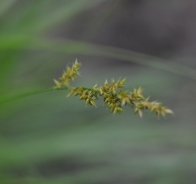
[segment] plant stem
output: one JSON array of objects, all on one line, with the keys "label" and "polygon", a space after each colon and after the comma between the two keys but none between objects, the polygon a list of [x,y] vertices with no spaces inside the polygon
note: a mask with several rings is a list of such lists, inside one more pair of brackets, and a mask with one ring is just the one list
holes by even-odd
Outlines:
[{"label": "plant stem", "polygon": [[34,95],[43,93],[52,91],[61,90],[68,90],[68,88],[63,88],[59,89],[53,88],[48,88],[46,89],[42,89],[36,90],[25,92],[18,94],[10,96],[4,96],[0,98],[0,105],[4,104],[5,103],[11,102],[22,98],[27,97]]}]

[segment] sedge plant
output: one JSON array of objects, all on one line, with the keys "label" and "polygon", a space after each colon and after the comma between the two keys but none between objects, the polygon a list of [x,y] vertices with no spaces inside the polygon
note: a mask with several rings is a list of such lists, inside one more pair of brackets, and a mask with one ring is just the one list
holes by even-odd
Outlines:
[{"label": "sedge plant", "polygon": [[66,70],[59,79],[54,81],[56,85],[53,89],[58,89],[69,88],[70,92],[67,97],[74,96],[79,96],[79,99],[85,101],[86,105],[90,105],[96,107],[96,100],[102,98],[108,109],[110,109],[113,114],[120,113],[122,112],[125,106],[130,106],[133,110],[135,115],[137,112],[141,118],[144,110],[148,110],[153,113],[155,113],[158,117],[162,116],[164,117],[168,114],[173,114],[172,110],[162,105],[162,103],[154,101],[150,101],[149,97],[144,97],[142,88],[134,89],[133,91],[129,91],[124,88],[126,78],[115,81],[113,78],[109,83],[106,79],[102,86],[95,85],[91,88],[85,87],[74,87],[70,85],[70,82],[76,79],[77,76],[81,76],[79,71],[81,64],[76,60],[71,67],[68,66]]}]

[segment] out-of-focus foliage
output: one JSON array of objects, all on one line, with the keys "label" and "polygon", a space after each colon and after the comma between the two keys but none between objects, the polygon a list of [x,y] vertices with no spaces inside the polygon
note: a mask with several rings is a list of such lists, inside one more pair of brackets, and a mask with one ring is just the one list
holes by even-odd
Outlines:
[{"label": "out-of-focus foliage", "polygon": [[[119,48],[112,48],[117,44],[112,40],[104,45],[98,46],[88,42],[92,40],[97,43],[104,43],[105,39],[100,39],[101,32],[109,38],[112,27],[116,29],[114,22],[116,18],[121,18],[120,13],[124,7],[128,8],[129,1],[83,0],[42,0],[38,1],[30,0],[0,0],[0,146],[0,183],[56,183],[82,183],[86,184],[111,183],[120,183],[155,184],[170,183],[174,184],[187,183],[195,184],[196,165],[195,102],[196,80],[194,67],[188,68],[185,62],[174,61],[180,54],[175,56],[173,61],[161,59],[130,51]],[[174,117],[159,120],[147,113],[142,119],[134,115],[128,109],[121,115],[114,116],[103,108],[94,109],[89,107],[84,107],[84,103],[72,98],[66,98],[68,91],[53,91],[31,95],[12,101],[6,100],[11,97],[26,93],[31,94],[31,91],[54,87],[53,79],[59,76],[68,63],[73,62],[76,58],[83,63],[80,79],[74,81],[79,86],[91,86],[96,83],[100,84],[107,78],[127,78],[127,88],[131,90],[142,86],[147,94],[151,94],[151,98],[162,101],[175,112]],[[115,35],[115,40],[122,40],[121,36],[126,32]],[[134,0],[129,2],[133,7],[137,6]],[[133,22],[134,12],[132,8],[133,17],[128,17],[124,24],[131,18]],[[93,40],[93,35],[97,36],[101,41]],[[194,66],[192,60],[188,60],[189,66]],[[103,103],[102,100],[98,102],[100,107]],[[74,37],[76,40],[67,40]],[[139,48],[136,43],[135,47]]]}]

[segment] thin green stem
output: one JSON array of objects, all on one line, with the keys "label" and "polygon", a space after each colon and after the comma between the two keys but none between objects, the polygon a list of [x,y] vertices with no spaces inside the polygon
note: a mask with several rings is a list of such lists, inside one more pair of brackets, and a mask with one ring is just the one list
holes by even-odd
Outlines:
[{"label": "thin green stem", "polygon": [[91,56],[98,56],[110,58],[117,59],[128,62],[130,62],[150,67],[158,69],[172,73],[180,76],[187,77],[191,79],[196,80],[196,70],[191,68],[187,66],[176,62],[172,62],[171,60],[163,59],[158,57],[145,54],[128,50],[114,47],[99,45],[88,43],[83,42],[69,41],[65,40],[64,42],[60,41],[55,41],[40,39],[39,40],[35,39],[34,40],[35,42],[30,47],[26,47],[29,49],[33,49],[37,48],[47,50],[53,50],[53,51],[66,53],[73,54],[79,54]]},{"label": "thin green stem", "polygon": [[105,57],[124,61],[138,64],[154,68],[169,72],[180,76],[187,77],[191,79],[196,80],[196,70],[185,65],[167,59],[163,59],[158,57],[152,56],[145,54],[119,48],[88,43],[69,40],[63,40],[65,41],[59,40],[48,40],[40,38],[35,37],[31,37],[24,35],[23,36],[19,35],[0,35],[0,43],[6,43],[6,48],[4,44],[0,44],[0,49],[4,50],[5,49],[12,49],[16,50],[20,49],[31,50],[41,50],[54,51],[69,54],[79,54],[83,55],[94,56]]},{"label": "thin green stem", "polygon": [[53,88],[48,88],[46,89],[42,89],[36,90],[25,92],[18,94],[10,96],[4,96],[0,98],[0,105],[4,104],[5,103],[11,102],[22,98],[28,97],[34,95],[48,92],[52,91],[61,90],[68,90],[68,88],[63,88],[59,89]]},{"label": "thin green stem", "polygon": [[83,87],[80,88],[84,88],[82,89],[87,90],[95,92],[99,92],[100,91],[93,88]]}]

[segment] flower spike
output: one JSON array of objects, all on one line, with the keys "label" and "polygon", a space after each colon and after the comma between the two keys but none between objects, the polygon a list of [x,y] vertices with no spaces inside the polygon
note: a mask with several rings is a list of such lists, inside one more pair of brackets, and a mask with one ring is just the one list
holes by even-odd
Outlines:
[{"label": "flower spike", "polygon": [[63,74],[61,78],[58,79],[61,81],[54,80],[55,84],[56,84],[55,88],[58,89],[64,87],[70,87],[70,80],[75,80],[77,75],[79,76],[80,75],[79,70],[81,66],[81,63],[78,63],[77,58],[75,62],[72,66],[73,67],[67,67],[67,70],[63,72]]},{"label": "flower spike", "polygon": [[93,88],[79,87],[70,87],[70,81],[76,79],[76,77],[80,75],[79,70],[81,66],[81,62],[79,64],[77,59],[71,67],[67,67],[67,69],[63,74],[61,78],[59,80],[61,81],[54,80],[55,84],[55,89],[57,89],[67,87],[70,89],[70,93],[66,96],[68,97],[73,95],[74,96],[79,96],[80,101],[81,100],[85,100],[86,105],[90,105],[96,107],[96,103],[94,102],[99,98],[97,97],[102,97],[104,102],[111,111],[113,114],[120,113],[123,111],[123,107],[126,106],[131,105],[134,109],[134,114],[138,113],[141,118],[143,115],[143,111],[148,109],[151,113],[155,113],[158,117],[161,116],[165,117],[167,113],[168,114],[173,114],[173,111],[164,106],[160,103],[155,101],[150,102],[149,97],[145,98],[142,93],[143,93],[143,89],[141,87],[130,92],[127,90],[123,90],[126,79],[127,78],[125,78],[121,80],[119,79],[116,83],[114,79],[112,79],[110,83],[106,79],[103,85],[103,86],[94,85]]}]

